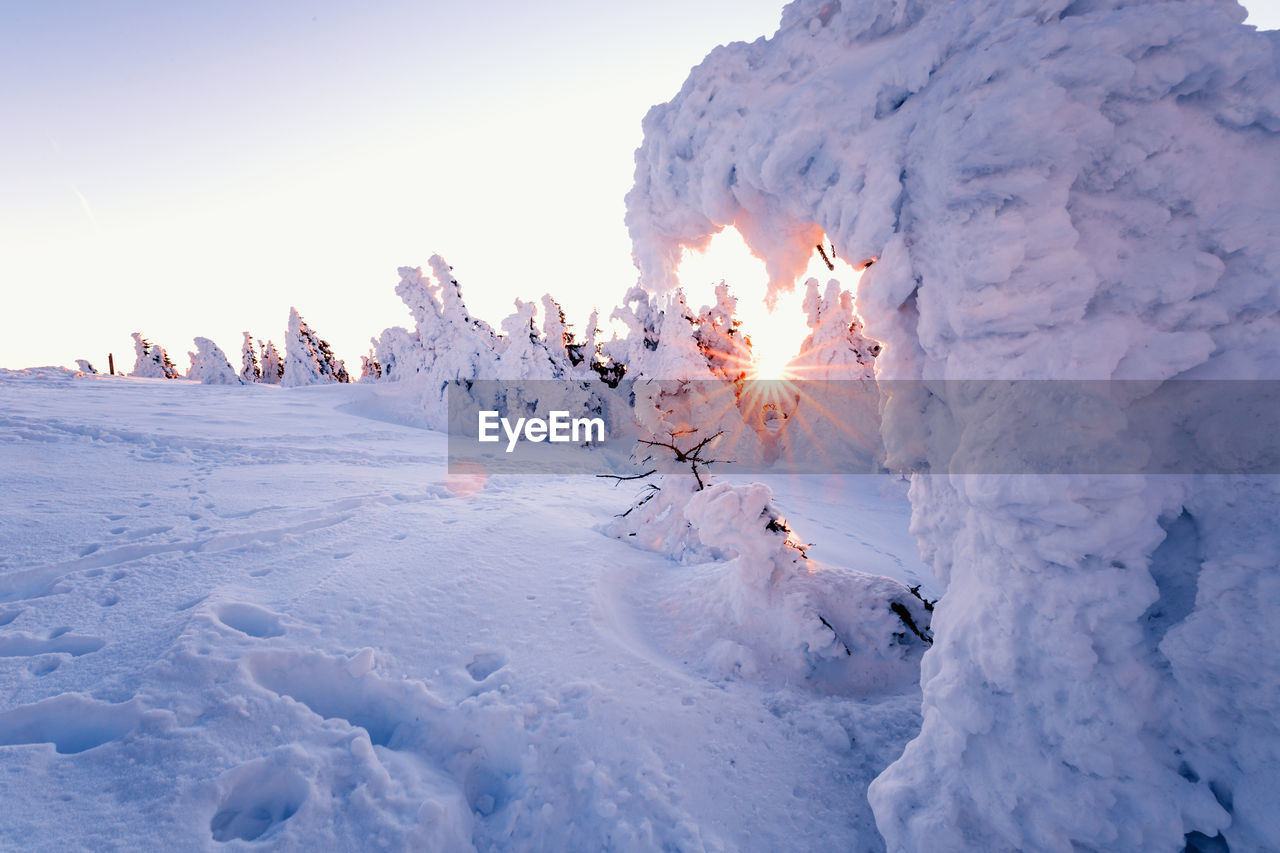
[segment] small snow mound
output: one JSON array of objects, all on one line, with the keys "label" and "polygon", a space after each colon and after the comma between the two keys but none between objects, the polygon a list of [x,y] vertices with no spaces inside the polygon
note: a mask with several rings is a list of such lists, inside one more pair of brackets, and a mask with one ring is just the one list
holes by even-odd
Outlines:
[{"label": "small snow mound", "polygon": [[8,369],[0,368],[0,384],[29,382],[38,383],[52,383],[69,381],[81,375],[81,373],[61,366],[44,366],[19,369]]},{"label": "small snow mound", "polygon": [[773,683],[801,683],[822,694],[881,695],[911,690],[919,677],[920,657],[932,641],[929,606],[902,584],[890,578],[820,564],[806,556],[805,549],[773,505],[771,489],[760,483],[741,485],[719,482],[698,490],[693,477],[666,476],[645,502],[607,528],[607,532],[633,544],[663,553],[689,565],[688,577],[665,603],[662,611],[674,619],[678,655],[717,677],[758,679]]}]

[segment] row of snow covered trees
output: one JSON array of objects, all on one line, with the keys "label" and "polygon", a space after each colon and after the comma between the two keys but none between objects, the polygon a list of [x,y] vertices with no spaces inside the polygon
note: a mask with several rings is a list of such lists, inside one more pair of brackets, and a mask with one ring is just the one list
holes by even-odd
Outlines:
[{"label": "row of snow covered trees", "polygon": [[[430,378],[436,386],[457,380],[589,378],[592,373],[613,386],[622,378],[693,379],[740,379],[750,373],[751,343],[736,316],[737,301],[723,282],[716,289],[717,303],[694,314],[680,290],[668,296],[653,295],[638,286],[631,289],[610,316],[625,325],[628,334],[598,341],[599,312],[592,312],[581,340],[572,331],[559,304],[548,294],[542,297],[542,329],[535,324],[536,303],[516,300],[516,311],[502,322],[500,333],[468,312],[451,267],[437,254],[430,259],[431,276],[419,268],[401,267],[397,291],[415,319],[416,328],[391,327],[373,340],[374,356],[365,359],[378,367],[378,378],[394,381],[416,376]],[[845,379],[871,378],[879,344],[863,336],[849,293],[833,280],[821,296],[816,279],[809,279],[804,305],[811,331],[794,363],[798,374]]]},{"label": "row of snow covered trees", "polygon": [[[559,304],[548,294],[541,298],[541,329],[535,320],[538,304],[516,299],[515,311],[496,330],[468,313],[459,284],[448,264],[437,254],[429,260],[430,275],[421,268],[402,267],[396,290],[416,322],[413,330],[392,326],[372,341],[371,353],[362,357],[361,381],[398,381],[417,377],[425,387],[441,389],[453,381],[484,379],[597,379],[615,387],[621,379],[726,379],[737,382],[749,375],[752,362],[751,341],[736,316],[737,302],[723,282],[716,289],[716,304],[694,313],[680,290],[667,296],[654,295],[637,286],[631,289],[610,316],[627,328],[624,336],[599,341],[599,315],[593,311],[581,339],[576,336]],[[244,334],[240,371],[235,370],[224,352],[208,338],[196,338],[186,378],[209,384],[274,384],[296,386],[353,381],[343,362],[292,308],[283,358],[273,343]],[[811,332],[792,365],[795,373],[804,377],[870,379],[879,345],[863,336],[849,293],[833,280],[821,294],[816,280],[809,279],[804,304]],[[182,376],[162,347],[134,334],[136,357],[133,376],[173,379]]]},{"label": "row of snow covered trees", "polygon": [[[285,355],[283,360],[273,342],[258,340],[256,347],[250,332],[244,332],[242,349],[241,370],[237,373],[222,349],[208,338],[195,337],[196,351],[188,353],[191,362],[184,378],[206,384],[238,385],[255,383],[290,386],[300,386],[334,382],[351,382],[343,361],[335,356],[329,344],[315,333],[302,319],[296,309],[291,309]],[[136,358],[131,376],[149,378],[176,379],[182,376],[162,346],[150,342],[135,332],[133,336]]]}]

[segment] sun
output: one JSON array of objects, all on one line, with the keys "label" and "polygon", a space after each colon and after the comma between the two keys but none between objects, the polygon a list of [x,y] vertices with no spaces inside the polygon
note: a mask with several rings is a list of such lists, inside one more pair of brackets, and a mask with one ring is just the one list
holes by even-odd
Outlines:
[{"label": "sun", "polygon": [[[742,321],[742,330],[751,340],[750,354],[743,347],[724,355],[751,380],[793,380],[811,375],[815,370],[805,365],[812,353],[803,352],[810,330],[804,303],[804,281],[813,276],[822,286],[833,277],[856,288],[863,266],[853,266],[842,258],[835,258],[833,247],[819,252],[816,246],[808,268],[790,291],[774,293],[772,303],[761,297],[768,289],[768,275],[763,261],[753,254],[736,228],[727,226],[712,238],[702,250],[683,249],[678,275],[690,306],[715,304],[715,283],[722,280],[728,283],[737,300],[736,316]],[[824,235],[822,244],[830,246]]]},{"label": "sun", "polygon": [[797,377],[791,366],[796,354],[788,347],[775,344],[760,346],[755,337],[752,338],[752,363],[748,370],[748,378],[755,380],[789,380]]}]

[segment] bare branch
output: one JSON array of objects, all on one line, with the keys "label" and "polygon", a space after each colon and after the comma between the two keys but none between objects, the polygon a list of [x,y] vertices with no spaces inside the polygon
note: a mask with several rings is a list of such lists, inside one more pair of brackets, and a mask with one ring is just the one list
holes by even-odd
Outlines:
[{"label": "bare branch", "polygon": [[[834,271],[835,269],[833,261],[829,259],[821,243],[816,246],[817,250],[826,266],[828,267],[829,271]],[[834,246],[833,244],[832,256],[834,257]]]},{"label": "bare branch", "polygon": [[596,478],[605,478],[614,479],[620,482],[625,481],[642,479],[657,473],[656,469],[652,469],[640,474],[626,476],[609,474],[597,474]]}]

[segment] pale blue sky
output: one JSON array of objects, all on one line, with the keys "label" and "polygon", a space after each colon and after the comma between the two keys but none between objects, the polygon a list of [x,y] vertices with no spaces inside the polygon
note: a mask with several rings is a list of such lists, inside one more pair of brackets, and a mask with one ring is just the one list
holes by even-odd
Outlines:
[{"label": "pale blue sky", "polygon": [[[241,330],[280,342],[291,304],[353,365],[383,327],[410,322],[393,291],[397,265],[421,265],[435,251],[451,261],[475,312],[496,324],[510,310],[512,297],[557,294],[579,327],[594,304],[607,311],[635,278],[622,213],[644,112],[677,92],[690,68],[717,44],[773,33],[783,4],[774,0],[653,0],[642,8],[583,2],[328,2],[74,2],[52,1],[0,4],[0,230],[0,367],[67,364],[82,356],[104,368],[108,350],[124,370],[132,366],[130,331],[140,331],[167,347],[182,369],[194,335],[211,336],[237,361]],[[1248,3],[1266,28],[1280,27],[1280,1]],[[762,297],[763,285],[740,288],[744,303]]]},{"label": "pale blue sky", "polygon": [[582,2],[460,4],[391,2],[63,2],[0,7],[0,110],[8,129],[0,139],[0,276],[6,299],[0,311],[0,366],[72,362],[77,356],[131,366],[129,332],[139,330],[166,346],[183,369],[193,335],[210,336],[233,354],[244,329],[279,342],[292,304],[352,363],[382,328],[410,320],[393,292],[398,265],[419,265],[437,251],[453,263],[477,312],[496,323],[509,311],[513,296],[560,292],[579,325],[594,302],[607,309],[635,279],[622,215],[644,111],[675,94],[691,67],[719,42],[755,38],[776,29],[781,4],[751,0],[647,3],[643,9]]}]

